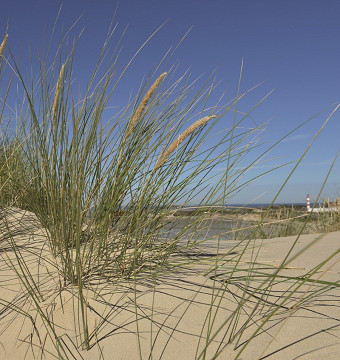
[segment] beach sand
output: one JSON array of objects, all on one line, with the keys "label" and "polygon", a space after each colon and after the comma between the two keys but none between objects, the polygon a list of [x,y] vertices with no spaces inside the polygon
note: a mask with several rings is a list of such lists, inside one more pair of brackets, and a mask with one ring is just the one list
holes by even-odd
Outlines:
[{"label": "beach sand", "polygon": [[[82,350],[79,338],[79,329],[74,325],[81,311],[75,289],[70,286],[64,288],[46,242],[46,234],[32,214],[17,209],[6,222],[15,236],[9,238],[7,225],[2,221],[1,228],[0,257],[0,359],[125,359],[179,359],[212,358],[218,353],[220,359],[234,359],[247,341],[258,328],[256,335],[241,354],[239,359],[340,359],[340,286],[331,286],[326,290],[312,279],[325,284],[329,281],[340,283],[340,233],[302,235],[296,242],[297,236],[252,241],[248,250],[243,256],[236,272],[231,275],[230,271],[241,251],[240,245],[228,253],[233,242],[221,248],[219,268],[207,274],[216,262],[214,257],[208,256],[217,252],[217,244],[213,240],[200,246],[201,263],[185,267],[179,267],[175,273],[158,275],[157,279],[144,278],[136,282],[104,283],[94,281],[88,285],[85,293],[87,320],[89,330],[90,350]],[[19,264],[27,269],[38,286],[41,296],[34,300],[28,295],[29,289],[23,280]],[[281,269],[273,282],[267,287],[260,280],[264,274],[275,274],[295,241],[296,245],[289,256],[292,260]],[[246,298],[233,329],[228,320],[234,311]],[[21,247],[20,258],[8,246],[11,240]],[[53,333],[57,336],[65,351],[58,354]],[[319,268],[314,267],[335,253],[331,260]],[[50,329],[43,320],[44,317],[54,324]],[[246,277],[251,267],[255,275],[250,279]],[[13,264],[20,271],[14,272]],[[314,274],[308,278],[310,270]]]}]

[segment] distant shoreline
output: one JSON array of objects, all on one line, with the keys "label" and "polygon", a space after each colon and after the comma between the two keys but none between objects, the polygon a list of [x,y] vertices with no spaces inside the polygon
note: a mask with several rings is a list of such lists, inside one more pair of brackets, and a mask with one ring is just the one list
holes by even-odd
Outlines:
[{"label": "distant shoreline", "polygon": [[285,204],[256,204],[252,206],[240,205],[236,205],[216,206],[192,205],[185,207],[179,206],[173,208],[171,215],[176,216],[195,216],[200,215],[203,213],[214,215],[216,214],[221,215],[221,214],[226,215],[236,216],[250,214],[258,214],[269,209],[271,210],[290,209],[293,207],[295,211],[302,212],[306,212],[306,205],[300,203],[298,204],[289,205]]}]

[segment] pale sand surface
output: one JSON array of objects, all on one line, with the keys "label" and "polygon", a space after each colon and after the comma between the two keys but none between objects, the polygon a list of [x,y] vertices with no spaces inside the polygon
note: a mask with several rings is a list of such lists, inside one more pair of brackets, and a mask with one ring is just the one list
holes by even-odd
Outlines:
[{"label": "pale sand surface", "polygon": [[[118,285],[93,282],[85,294],[88,303],[87,312],[91,345],[98,338],[100,347],[94,345],[88,352],[80,349],[74,329],[74,320],[79,311],[78,301],[71,286],[63,288],[46,243],[46,235],[32,215],[18,210],[9,223],[15,233],[14,241],[21,245],[24,263],[39,286],[43,300],[37,300],[44,313],[54,324],[53,329],[67,348],[67,358],[72,359],[143,359],[156,359],[196,359],[206,343],[207,334],[215,334],[218,328],[222,329],[209,345],[205,358],[210,359],[220,350],[220,359],[234,359],[251,334],[261,325],[276,303],[282,303],[281,309],[270,318],[241,355],[239,359],[340,359],[340,291],[338,286],[325,292],[315,293],[319,286],[311,281],[304,283],[291,298],[286,299],[288,290],[299,285],[293,280],[280,282],[281,278],[277,278],[263,298],[261,305],[257,307],[258,299],[265,292],[260,288],[252,292],[260,284],[255,277],[247,283],[243,277],[256,256],[258,276],[261,272],[274,273],[297,237],[278,238],[254,241],[249,251],[243,256],[240,266],[246,271],[235,272],[227,287],[222,282],[229,280],[227,275],[220,276],[218,283],[204,273],[215,262],[201,257],[203,265],[195,265],[187,269],[178,268],[177,273],[170,275],[162,274],[155,281],[123,282]],[[40,359],[42,347],[45,359],[57,359],[58,355],[49,337],[35,306],[11,265],[20,261],[8,247],[8,232],[2,222],[0,248],[0,359]],[[316,243],[286,265],[278,274],[293,277],[303,277],[324,259],[336,252],[336,256],[313,274],[312,279],[340,282],[340,231],[323,235],[304,235],[299,238],[290,258],[317,239]],[[224,325],[231,313],[245,296],[250,298],[242,309],[236,331],[245,325],[246,329],[241,338],[235,336],[232,343],[228,343],[231,329]],[[216,242],[210,241],[201,246],[201,255],[216,253]],[[225,267],[239,257],[232,254],[240,251],[240,247],[225,257]],[[223,244],[221,251],[225,253],[236,243]],[[91,333],[95,326],[99,327],[96,337]],[[248,323],[249,314],[254,310],[252,321]],[[221,274],[223,269],[219,268],[216,274]],[[213,317],[214,325],[210,326]]]}]

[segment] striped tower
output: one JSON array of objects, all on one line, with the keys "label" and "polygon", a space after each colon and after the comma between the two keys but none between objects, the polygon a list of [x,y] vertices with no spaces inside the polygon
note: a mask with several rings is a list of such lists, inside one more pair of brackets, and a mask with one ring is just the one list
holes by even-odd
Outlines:
[{"label": "striped tower", "polygon": [[307,200],[306,198],[307,202],[307,211],[310,212],[311,211],[310,206],[310,198],[308,193],[307,195]]}]

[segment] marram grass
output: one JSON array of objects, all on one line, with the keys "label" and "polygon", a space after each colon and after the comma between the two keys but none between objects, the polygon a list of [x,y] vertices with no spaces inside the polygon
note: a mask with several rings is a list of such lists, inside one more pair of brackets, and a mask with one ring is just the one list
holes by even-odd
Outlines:
[{"label": "marram grass", "polygon": [[[266,214],[224,252],[223,228],[214,238],[204,238],[212,224],[210,217],[215,216],[223,223],[223,211],[198,211],[177,229],[173,210],[183,211],[199,196],[201,208],[219,209],[253,179],[243,180],[248,170],[256,165],[270,149],[257,153],[259,127],[248,127],[248,117],[258,104],[242,113],[238,110],[245,95],[238,91],[236,98],[225,103],[211,104],[213,84],[207,82],[193,92],[189,79],[184,76],[173,83],[165,84],[164,78],[174,70],[161,71],[162,64],[156,69],[161,73],[154,82],[149,77],[135,98],[134,106],[130,105],[108,121],[103,121],[112,94],[116,87],[116,60],[104,70],[105,77],[100,75],[100,67],[109,42],[105,43],[83,97],[76,100],[73,96],[73,48],[67,53],[63,42],[51,64],[39,57],[39,81],[26,83],[18,65],[11,56],[12,66],[20,80],[24,95],[14,134],[7,131],[2,120],[2,139],[0,147],[1,225],[0,248],[6,260],[6,268],[21,286],[22,294],[10,301],[0,296],[4,316],[0,321],[7,321],[7,316],[21,316],[33,326],[31,332],[24,341],[36,358],[52,356],[61,359],[80,358],[96,346],[102,354],[101,346],[107,336],[104,330],[115,322],[115,311],[133,307],[140,358],[144,358],[141,344],[146,331],[138,322],[150,318],[150,359],[166,321],[173,314],[167,314],[163,323],[155,321],[160,312],[155,306],[157,284],[172,279],[178,288],[189,285],[181,280],[182,275],[196,271],[212,281],[207,314],[197,339],[196,359],[224,357],[224,349],[230,345],[235,347],[235,358],[239,358],[242,352],[260,330],[247,334],[248,327],[262,313],[260,329],[278,312],[292,309],[286,303],[294,299],[295,308],[337,285],[314,277],[323,265],[333,258],[333,254],[301,278],[290,279],[283,271],[290,264],[286,258],[275,270],[257,260],[262,246],[255,241],[268,218]],[[58,327],[53,310],[58,306],[63,307],[71,303],[73,310],[73,326],[71,331]],[[180,323],[195,305],[195,299],[207,294],[203,284],[185,305],[185,309],[171,329],[166,328],[169,339],[163,346],[162,355]],[[285,294],[272,301],[270,289],[283,280],[293,282]],[[150,309],[143,309],[138,301],[144,285],[153,297]],[[237,302],[224,319],[220,315],[228,294],[233,294]],[[309,283],[317,283],[317,290],[296,300],[300,288]],[[216,132],[216,124],[231,114],[233,120],[231,128]],[[200,245],[213,241],[215,254],[200,253]],[[273,222],[294,220],[293,213],[277,214]],[[118,305],[125,296],[118,293],[120,288],[127,288],[128,304]],[[0,47],[1,58],[6,50],[7,34]],[[256,155],[247,164],[248,154]],[[323,222],[322,230],[327,231],[327,223]],[[288,255],[297,243],[298,235]],[[209,352],[218,340],[219,345]]]}]

